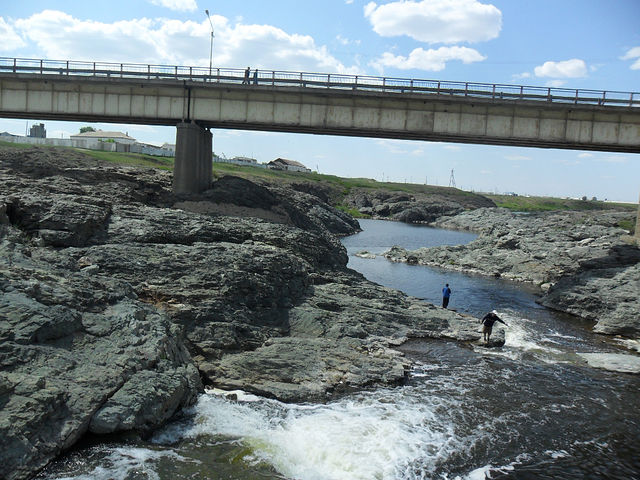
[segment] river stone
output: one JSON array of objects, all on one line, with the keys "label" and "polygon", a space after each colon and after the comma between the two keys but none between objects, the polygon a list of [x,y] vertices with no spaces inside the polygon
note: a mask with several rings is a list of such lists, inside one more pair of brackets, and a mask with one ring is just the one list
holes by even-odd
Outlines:
[{"label": "river stone", "polygon": [[577,354],[585,360],[589,366],[616,372],[629,373],[640,373],[640,356],[623,354],[607,353],[579,353]]}]

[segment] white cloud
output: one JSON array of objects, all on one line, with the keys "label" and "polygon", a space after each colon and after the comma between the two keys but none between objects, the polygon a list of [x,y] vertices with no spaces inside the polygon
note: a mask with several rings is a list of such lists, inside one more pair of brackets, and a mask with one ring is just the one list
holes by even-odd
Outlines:
[{"label": "white cloud", "polygon": [[486,58],[477,51],[467,47],[453,46],[455,47],[441,47],[437,49],[424,50],[423,48],[416,48],[407,57],[395,55],[389,52],[385,52],[382,56],[370,63],[370,65],[380,71],[385,67],[391,67],[405,70],[412,69],[416,69],[428,71],[440,71],[445,68],[447,62],[457,60],[467,64],[475,62],[482,61]]},{"label": "white cloud", "polygon": [[362,41],[358,40],[350,40],[349,38],[345,37],[340,34],[336,35],[336,40],[341,44],[346,46],[351,44],[356,45],[360,45]]},{"label": "white cloud", "polygon": [[594,157],[594,154],[586,152],[581,152],[583,153],[577,154],[578,158],[590,158]]},{"label": "white cloud", "polygon": [[622,155],[618,156],[614,155],[608,155],[604,156],[600,156],[595,159],[596,161],[605,163],[624,164],[628,162],[628,158],[627,157]]},{"label": "white cloud", "polygon": [[567,82],[563,80],[557,79],[553,80],[552,80],[545,82],[545,87],[558,88],[563,87]]},{"label": "white cloud", "polygon": [[528,156],[522,155],[508,155],[504,157],[504,158],[511,161],[527,161],[532,160],[532,158]]},{"label": "white cloud", "polygon": [[[201,66],[209,66],[210,26],[205,16],[201,22],[143,18],[109,23],[78,19],[64,12],[52,10],[45,10],[30,17],[14,21],[13,28],[35,47],[35,55],[55,59],[85,60]],[[253,68],[339,73],[361,73],[360,69],[344,65],[329,53],[325,46],[317,45],[313,37],[306,35],[290,34],[279,28],[267,25],[230,24],[227,18],[215,14],[211,19],[214,25],[215,37],[213,53],[214,65],[243,68],[249,64]]]},{"label": "white cloud", "polygon": [[640,46],[634,47],[628,50],[625,55],[620,59],[624,60],[633,60],[633,62],[629,69],[634,70],[640,70]]},{"label": "white cloud", "polygon": [[528,72],[524,72],[520,74],[516,74],[512,75],[513,78],[518,80],[531,78],[532,74]]},{"label": "white cloud", "polygon": [[537,77],[566,78],[574,78],[585,77],[587,73],[587,67],[585,62],[580,59],[571,59],[564,61],[557,62],[551,61],[546,61],[543,65],[535,67],[534,72]]},{"label": "white cloud", "polygon": [[403,0],[380,5],[370,1],[364,8],[364,14],[369,20],[375,32],[386,37],[406,35],[418,41],[429,43],[438,43],[477,42],[490,40],[498,37],[502,24],[502,12],[493,5],[480,3],[476,0]]},{"label": "white cloud", "polygon": [[163,7],[173,10],[178,11],[194,11],[198,9],[197,4],[195,0],[149,0],[152,4]]},{"label": "white cloud", "polygon": [[0,51],[9,51],[17,49],[22,47],[26,45],[22,38],[14,31],[13,27],[6,22],[3,17],[0,17],[0,37],[2,40],[0,43]]}]

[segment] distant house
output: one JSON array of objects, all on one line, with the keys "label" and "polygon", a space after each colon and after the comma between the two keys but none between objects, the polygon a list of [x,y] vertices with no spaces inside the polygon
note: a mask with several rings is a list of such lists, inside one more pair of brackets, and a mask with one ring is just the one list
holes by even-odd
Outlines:
[{"label": "distant house", "polygon": [[261,164],[259,165],[256,159],[250,157],[238,156],[232,158],[228,158],[214,154],[213,159],[214,162],[224,163],[228,163],[245,166],[251,166],[255,167],[262,166]]},{"label": "distant house", "polygon": [[70,136],[72,143],[75,147],[91,149],[101,149],[101,144],[108,143],[113,143],[129,145],[136,143],[136,139],[129,136],[125,133],[119,132],[113,132],[99,130],[93,131],[76,134]]},{"label": "distant house", "polygon": [[17,138],[21,136],[13,134],[6,132],[0,132],[0,137],[13,138]]},{"label": "distant house", "polygon": [[296,161],[281,158],[277,158],[267,164],[267,167],[276,170],[296,171],[301,172],[310,172],[312,171],[302,164]]}]

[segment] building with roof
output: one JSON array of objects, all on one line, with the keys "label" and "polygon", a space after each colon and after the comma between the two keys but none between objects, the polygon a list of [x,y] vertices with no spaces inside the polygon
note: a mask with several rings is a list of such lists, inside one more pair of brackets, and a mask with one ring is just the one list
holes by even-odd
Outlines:
[{"label": "building with roof", "polygon": [[136,139],[129,136],[125,133],[119,132],[113,132],[98,130],[71,135],[70,138],[74,147],[90,149],[105,150],[111,150],[115,151],[115,148],[105,148],[105,144],[118,144],[131,145],[136,143]]},{"label": "building with roof", "polygon": [[282,158],[277,158],[267,164],[267,167],[276,170],[294,171],[303,172],[311,172],[311,170],[302,164],[296,161]]}]

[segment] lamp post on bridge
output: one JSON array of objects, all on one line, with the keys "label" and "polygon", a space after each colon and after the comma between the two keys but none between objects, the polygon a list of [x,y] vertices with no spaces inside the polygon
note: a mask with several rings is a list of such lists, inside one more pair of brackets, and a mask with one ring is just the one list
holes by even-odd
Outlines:
[{"label": "lamp post on bridge", "polygon": [[208,9],[206,9],[205,12],[209,21],[211,29],[210,50],[210,59],[209,72],[209,76],[213,75],[212,74],[212,54],[213,50],[214,34],[214,30],[213,26]]}]

